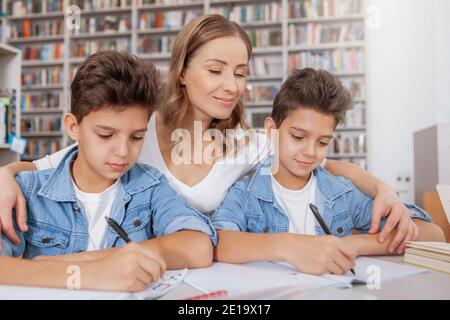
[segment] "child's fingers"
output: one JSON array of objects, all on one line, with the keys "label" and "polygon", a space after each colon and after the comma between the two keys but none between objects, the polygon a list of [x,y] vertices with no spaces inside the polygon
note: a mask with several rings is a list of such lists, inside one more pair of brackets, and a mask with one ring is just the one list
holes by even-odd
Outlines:
[{"label": "child's fingers", "polygon": [[137,276],[138,280],[142,282],[145,286],[147,286],[151,283],[155,281],[156,281],[154,275],[150,273],[147,270],[143,269],[142,269],[137,272]]},{"label": "child's fingers", "polygon": [[155,251],[148,248],[143,245],[140,245],[140,249],[142,254],[144,254],[146,258],[150,259],[156,263],[159,267],[159,272],[162,276],[164,274],[167,268],[167,266],[165,260],[157,253]]},{"label": "child's fingers", "polygon": [[331,262],[327,267],[327,271],[332,274],[340,275],[344,274],[344,269],[336,262]]},{"label": "child's fingers", "polygon": [[353,263],[353,261],[345,256],[341,254],[340,254],[335,258],[334,262],[338,265],[341,270],[340,274],[343,274],[347,272],[352,267]]},{"label": "child's fingers", "polygon": [[147,273],[142,270],[141,271],[137,273],[135,282],[132,287],[128,289],[128,291],[133,292],[138,292],[146,289],[151,282],[153,282],[151,278]]},{"label": "child's fingers", "polygon": [[141,266],[143,272],[145,272],[148,276],[148,283],[154,282],[158,280],[163,274],[161,271],[161,267],[159,263],[152,259],[147,257],[142,256],[140,260],[140,268]]}]

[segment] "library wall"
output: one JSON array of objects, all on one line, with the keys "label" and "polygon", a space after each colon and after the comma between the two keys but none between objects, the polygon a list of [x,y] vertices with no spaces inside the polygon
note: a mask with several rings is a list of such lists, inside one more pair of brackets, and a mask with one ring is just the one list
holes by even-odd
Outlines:
[{"label": "library wall", "polygon": [[[273,100],[290,69],[310,67],[327,70],[338,76],[350,90],[355,102],[355,108],[349,113],[345,124],[339,128],[328,158],[346,160],[367,168],[367,156],[366,121],[364,17],[360,0],[269,0],[203,1],[181,0],[66,0],[66,4],[77,4],[81,11],[81,28],[64,32],[62,0],[47,0],[38,2],[30,0],[11,1],[5,0],[8,25],[8,42],[23,50],[23,62],[22,84],[23,98],[21,102],[22,134],[28,141],[28,147],[23,159],[31,160],[55,151],[69,142],[62,129],[60,120],[63,112],[69,110],[68,87],[79,64],[88,56],[97,50],[110,49],[130,51],[146,61],[151,60],[162,72],[166,79],[171,48],[177,32],[189,21],[206,12],[220,14],[231,20],[238,22],[247,31],[254,49],[246,96],[246,115],[252,127],[262,127],[264,118],[270,114]],[[288,18],[285,24],[282,19],[283,15]],[[69,53],[63,51],[67,44]]]}]

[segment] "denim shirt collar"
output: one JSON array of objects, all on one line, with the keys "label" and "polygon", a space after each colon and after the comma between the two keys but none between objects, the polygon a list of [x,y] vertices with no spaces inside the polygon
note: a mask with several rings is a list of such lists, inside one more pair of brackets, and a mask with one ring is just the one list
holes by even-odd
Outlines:
[{"label": "denim shirt collar", "polygon": [[[70,149],[59,164],[53,171],[45,183],[39,190],[38,195],[57,202],[77,202],[77,199],[74,187],[71,180],[71,165],[72,161],[76,156],[78,152],[78,148],[76,145],[74,148]],[[151,169],[150,167],[137,163],[127,172],[120,178],[119,188],[125,201],[130,200],[133,195],[159,183],[159,179]]]},{"label": "denim shirt collar", "polygon": [[[326,224],[330,227],[333,217],[333,207],[340,197],[346,193],[352,191],[353,187],[347,182],[332,175],[322,168],[318,166],[314,171],[317,183],[315,195],[315,204],[318,208]],[[248,185],[247,190],[255,197],[263,201],[271,203],[285,218],[282,219],[278,218],[275,220],[280,221],[285,220],[284,230],[288,229],[287,215],[275,199],[272,187],[271,172],[274,156],[270,156],[260,164],[255,174],[251,179]],[[324,231],[318,223],[316,223],[315,228],[316,234],[323,235]]]},{"label": "denim shirt collar", "polygon": [[[271,174],[271,170],[274,156],[268,156],[259,166],[255,174],[251,179],[248,185],[248,191],[257,198],[267,202],[274,202],[274,195],[272,187]],[[317,187],[326,202],[332,203],[339,197],[353,189],[351,185],[345,181],[339,179],[332,175],[321,167],[317,167],[314,171],[317,182]]]}]

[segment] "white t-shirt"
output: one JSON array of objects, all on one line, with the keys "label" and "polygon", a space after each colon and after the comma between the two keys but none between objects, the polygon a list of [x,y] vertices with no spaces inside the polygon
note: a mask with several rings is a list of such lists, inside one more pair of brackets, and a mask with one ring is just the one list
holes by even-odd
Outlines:
[{"label": "white t-shirt", "polygon": [[[234,156],[229,156],[221,160],[216,161],[207,176],[201,181],[193,186],[188,186],[171,174],[165,163],[160,150],[157,137],[156,124],[156,117],[154,113],[150,119],[139,161],[140,162],[151,166],[157,169],[167,177],[169,184],[175,191],[186,199],[188,203],[201,212],[207,214],[213,212],[221,203],[232,184],[252,171],[260,161],[264,160],[270,153],[272,149],[270,140],[263,134],[257,133],[255,139],[251,139],[247,145]],[[68,151],[73,145],[47,156],[34,162],[38,170],[42,170],[56,167]]]},{"label": "white t-shirt", "polygon": [[116,193],[119,179],[111,186],[100,193],[87,193],[80,190],[72,180],[78,200],[79,200],[85,211],[88,222],[89,230],[88,229],[89,237],[89,242],[87,251],[105,249],[107,240],[107,233],[108,225],[104,217],[111,217],[112,207]]},{"label": "white t-shirt", "polygon": [[303,189],[297,190],[291,190],[284,187],[272,176],[272,186],[275,198],[289,218],[289,232],[294,233],[310,235],[315,235],[315,218],[309,206],[310,202],[314,204],[314,200],[317,181],[315,175],[312,174],[307,184]]}]

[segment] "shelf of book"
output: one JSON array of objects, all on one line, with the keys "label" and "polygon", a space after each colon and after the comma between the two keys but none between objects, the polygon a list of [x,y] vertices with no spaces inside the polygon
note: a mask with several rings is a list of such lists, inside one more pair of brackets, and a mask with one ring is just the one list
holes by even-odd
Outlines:
[{"label": "shelf of book", "polygon": [[63,112],[62,109],[36,109],[32,110],[21,110],[22,116],[32,115],[43,114],[58,114]]},{"label": "shelf of book", "polygon": [[158,1],[137,0],[137,7],[140,12],[149,11],[172,10],[200,9],[204,9],[203,8],[205,4],[204,1],[172,1],[172,3],[168,3],[169,1],[158,3]]},{"label": "shelf of book", "polygon": [[62,19],[64,16],[63,12],[49,12],[51,13],[39,14],[17,15],[18,16],[10,15],[8,16],[8,20],[11,21],[33,20],[43,20],[53,18],[58,18]]},{"label": "shelf of book", "polygon": [[62,132],[22,132],[22,136],[26,138],[45,137],[62,137],[64,133]]},{"label": "shelf of book", "polygon": [[84,16],[108,15],[113,14],[123,14],[125,13],[130,14],[132,10],[132,9],[131,5],[127,7],[122,7],[106,8],[94,10],[81,10],[81,15]]},{"label": "shelf of book", "polygon": [[[247,30],[253,46],[254,56],[250,63],[251,75],[247,78],[252,92],[247,100],[247,117],[253,126],[260,126],[262,117],[270,113],[274,95],[272,91],[279,88],[283,80],[287,78],[291,69],[309,67],[326,69],[338,77],[350,89],[357,110],[349,115],[349,122],[343,127],[338,128],[337,133],[348,133],[363,134],[366,141],[365,98],[365,41],[364,36],[365,20],[362,0],[207,0],[203,1],[191,0],[45,0],[41,5],[29,0],[13,1],[5,0],[7,16],[4,20],[9,24],[16,24],[15,37],[8,37],[9,43],[25,49],[23,64],[25,70],[44,68],[63,68],[63,83],[29,83],[23,86],[24,92],[47,92],[60,89],[65,95],[56,109],[66,111],[70,109],[69,86],[77,66],[88,56],[96,51],[105,49],[128,50],[142,59],[154,62],[166,79],[171,48],[176,35],[187,22],[203,13],[216,13],[240,24]],[[63,9],[68,5],[78,5],[81,11],[81,29],[67,32],[56,27],[64,20]],[[35,26],[44,33],[39,36],[24,36],[23,27]],[[33,110],[22,111],[26,114],[42,115],[51,114],[52,110],[37,108]],[[67,48],[64,56],[62,47]],[[261,100],[260,95],[266,96]]]}]

